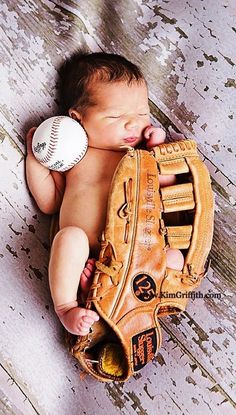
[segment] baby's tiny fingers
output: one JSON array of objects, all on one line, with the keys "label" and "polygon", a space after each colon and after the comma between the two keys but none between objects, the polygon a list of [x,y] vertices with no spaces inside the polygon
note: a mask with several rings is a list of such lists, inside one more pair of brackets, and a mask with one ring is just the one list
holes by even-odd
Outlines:
[{"label": "baby's tiny fingers", "polygon": [[87,262],[88,263],[94,265],[96,263],[96,259],[94,258],[89,258]]},{"label": "baby's tiny fingers", "polygon": [[86,269],[89,270],[90,274],[93,270],[93,265],[91,264],[86,264]]},{"label": "baby's tiny fingers", "polygon": [[145,129],[144,133],[144,137],[147,139],[149,139],[151,135],[151,134],[153,131],[153,126],[149,126]]},{"label": "baby's tiny fingers", "polygon": [[89,277],[91,274],[90,270],[89,270],[86,268],[84,269],[82,274],[84,274],[86,278],[90,278]]},{"label": "baby's tiny fingers", "polygon": [[32,141],[34,133],[36,129],[36,127],[33,127],[27,132],[26,137],[26,142],[27,150],[28,154],[32,154]]},{"label": "baby's tiny fingers", "polygon": [[156,131],[156,134],[159,139],[164,141],[166,137],[166,133],[164,129],[159,127],[160,128],[156,128],[155,133]]},{"label": "baby's tiny fingers", "polygon": [[27,139],[32,139],[35,131],[37,128],[38,127],[33,127],[29,129],[26,135]]}]

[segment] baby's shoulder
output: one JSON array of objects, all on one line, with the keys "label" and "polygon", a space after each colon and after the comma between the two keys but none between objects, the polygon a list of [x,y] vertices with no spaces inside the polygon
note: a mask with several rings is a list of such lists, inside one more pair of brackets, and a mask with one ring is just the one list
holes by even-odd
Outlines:
[{"label": "baby's shoulder", "polygon": [[113,175],[118,163],[122,157],[122,153],[116,152],[111,152],[102,150],[98,150],[93,148],[89,148],[84,158],[67,173],[67,183],[73,179],[75,179],[80,182],[88,182],[94,184],[99,182],[101,184],[105,181],[110,180]]}]

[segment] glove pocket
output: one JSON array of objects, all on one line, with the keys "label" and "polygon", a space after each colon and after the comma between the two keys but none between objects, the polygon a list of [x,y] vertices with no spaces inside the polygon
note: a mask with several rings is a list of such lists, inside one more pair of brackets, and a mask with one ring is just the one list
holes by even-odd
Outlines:
[{"label": "glove pocket", "polygon": [[104,343],[99,353],[97,369],[100,375],[120,381],[126,381],[132,375],[140,370],[149,362],[153,359],[160,347],[162,338],[159,323],[155,317],[155,305],[152,307],[139,307],[125,315],[120,321],[113,325],[113,329],[116,333],[116,341]]}]

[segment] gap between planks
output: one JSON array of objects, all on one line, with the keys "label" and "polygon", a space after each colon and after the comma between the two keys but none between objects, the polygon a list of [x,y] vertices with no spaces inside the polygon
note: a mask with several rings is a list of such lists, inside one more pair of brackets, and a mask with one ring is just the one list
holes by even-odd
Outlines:
[{"label": "gap between planks", "polygon": [[[176,343],[183,352],[185,354],[194,362],[195,362],[198,367],[207,378],[213,383],[213,387],[212,388],[216,387],[221,394],[231,403],[234,408],[236,408],[236,404],[233,400],[221,386],[216,382],[214,378],[204,367],[199,360],[195,358],[195,357],[184,345],[171,330],[168,326],[164,321],[160,319],[160,326],[168,333],[170,337],[174,339]],[[188,313],[184,311],[184,314],[188,315]]]}]

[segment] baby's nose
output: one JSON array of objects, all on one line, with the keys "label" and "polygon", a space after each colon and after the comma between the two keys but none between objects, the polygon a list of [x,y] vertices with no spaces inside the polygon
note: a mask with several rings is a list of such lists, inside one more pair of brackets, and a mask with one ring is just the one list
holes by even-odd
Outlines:
[{"label": "baby's nose", "polygon": [[133,118],[130,118],[127,120],[125,125],[128,130],[129,128],[129,130],[137,128],[138,124],[138,121],[136,117],[131,117]]}]

